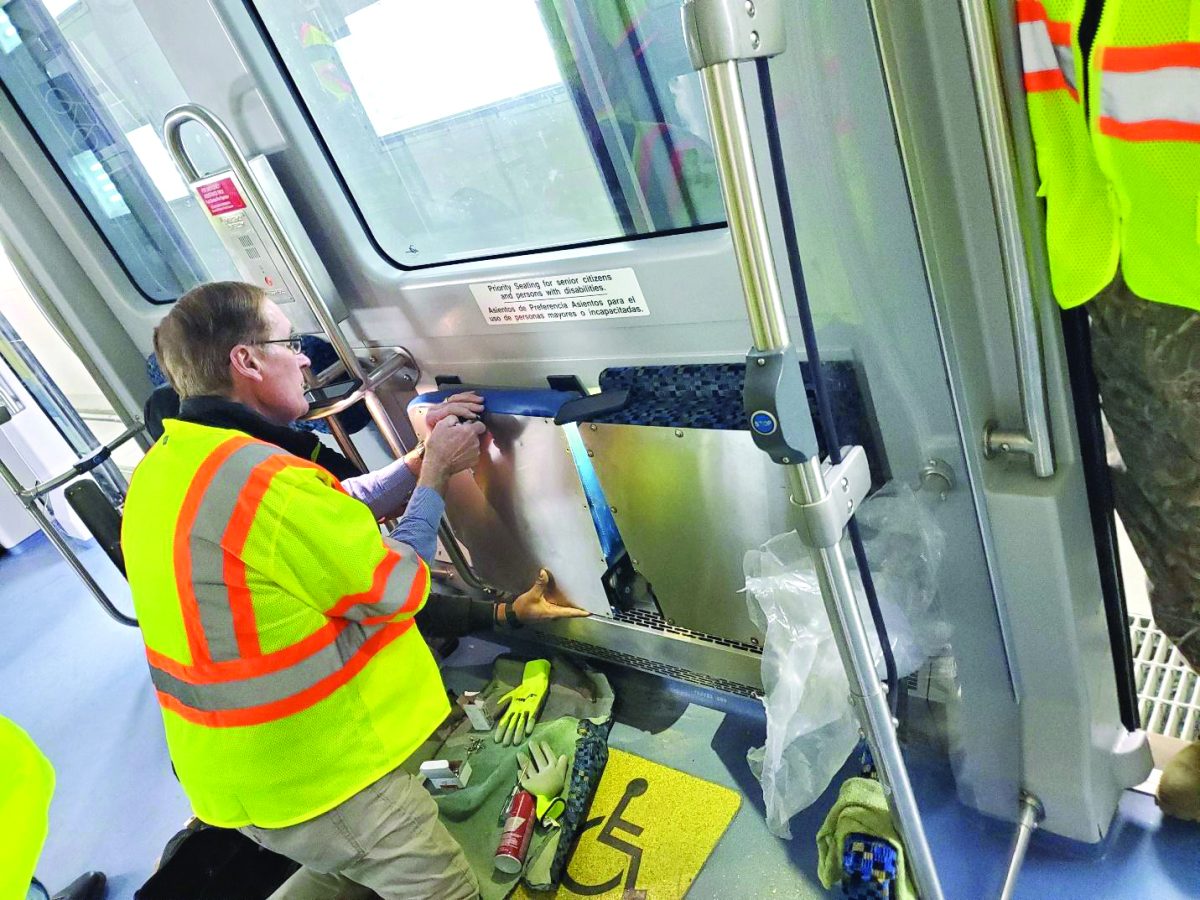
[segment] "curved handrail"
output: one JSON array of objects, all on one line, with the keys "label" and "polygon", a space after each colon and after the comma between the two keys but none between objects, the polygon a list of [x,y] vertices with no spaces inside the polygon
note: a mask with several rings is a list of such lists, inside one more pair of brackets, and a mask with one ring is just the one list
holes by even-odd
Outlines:
[{"label": "curved handrail", "polygon": [[[363,383],[362,393],[357,399],[363,400],[372,419],[396,459],[404,456],[408,450],[374,390],[384,377],[372,378],[373,373],[366,372],[345,339],[329,308],[320,295],[313,278],[282,226],[278,216],[264,194],[231,132],[215,114],[199,104],[185,104],[167,111],[163,126],[163,139],[169,153],[190,185],[201,177],[182,143],[182,127],[190,121],[203,129],[218,146],[245,193],[247,203],[258,211],[269,234],[295,279],[300,294],[313,313],[348,374]],[[447,521],[443,518],[440,533],[443,545],[464,582],[474,589],[482,590],[486,587],[475,575]],[[361,459],[343,429],[335,427],[332,432],[352,460]],[[393,360],[388,360],[375,370],[377,374]],[[390,375],[399,369],[398,365],[386,372]]]}]

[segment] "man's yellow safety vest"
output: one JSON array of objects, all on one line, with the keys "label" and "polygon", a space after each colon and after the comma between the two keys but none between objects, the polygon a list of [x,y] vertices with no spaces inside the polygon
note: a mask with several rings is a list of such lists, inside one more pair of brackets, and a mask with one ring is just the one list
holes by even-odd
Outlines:
[{"label": "man's yellow safety vest", "polygon": [[282,827],[306,821],[334,807],[402,763],[446,717],[450,708],[435,661],[412,620],[429,595],[429,567],[407,547],[383,539],[368,507],[343,492],[337,480],[322,468],[240,432],[166,419],[164,436],[152,447],[133,475],[124,512],[122,542],[133,598],[176,772],[198,818],[218,826]]},{"label": "man's yellow safety vest", "polygon": [[[1134,293],[1146,299],[1200,309],[1200,42],[1200,4],[1193,0],[1106,0],[1088,60],[1082,59],[1078,33],[1085,0],[1019,0],[1016,4],[1028,105],[1046,211],[1047,242],[1053,290],[1062,307],[1072,307],[1091,299],[1113,278],[1119,258],[1123,278]],[[1081,101],[1084,88],[1076,74],[1087,70],[1087,110]]]}]

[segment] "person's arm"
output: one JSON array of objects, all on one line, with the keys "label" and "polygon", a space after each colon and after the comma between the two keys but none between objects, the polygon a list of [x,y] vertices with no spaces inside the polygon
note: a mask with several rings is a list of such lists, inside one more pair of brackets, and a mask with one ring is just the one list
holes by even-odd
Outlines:
[{"label": "person's arm", "polygon": [[439,595],[433,596],[416,617],[416,621],[423,635],[442,638],[461,637],[496,627],[497,604],[488,599],[462,595]]},{"label": "person's arm", "polygon": [[384,539],[371,512],[365,505],[328,484],[315,469],[290,467],[275,476],[279,488],[273,510],[275,520],[262,536],[273,549],[266,574],[279,587],[330,618],[343,618],[371,625],[411,618],[426,604],[430,583],[428,566],[414,547]]},{"label": "person's arm", "polygon": [[526,623],[564,618],[589,616],[589,612],[575,607],[559,593],[552,576],[547,569],[541,569],[533,586],[521,595],[502,594],[495,600],[459,595],[433,597],[417,616],[417,622],[423,634],[439,637],[460,637],[473,632],[494,629],[520,627]]},{"label": "person's arm", "polygon": [[391,535],[391,540],[407,545],[415,550],[423,560],[432,561],[436,552],[438,531],[444,507],[443,497],[436,489],[424,484],[419,484],[416,488],[405,512],[398,525]]},{"label": "person's arm", "polygon": [[377,519],[391,518],[400,515],[416,488],[420,467],[418,453],[410,452],[406,456],[387,465],[364,475],[343,479],[341,483],[346,492],[368,506]]},{"label": "person's arm", "polygon": [[[413,494],[423,469],[424,446],[420,445],[400,459],[365,475],[343,479],[341,484],[349,494],[367,505],[379,520],[400,515]],[[462,421],[475,421],[483,411],[482,397],[472,392],[466,392],[453,395],[425,412],[427,426],[431,431],[442,420],[453,416]]]}]

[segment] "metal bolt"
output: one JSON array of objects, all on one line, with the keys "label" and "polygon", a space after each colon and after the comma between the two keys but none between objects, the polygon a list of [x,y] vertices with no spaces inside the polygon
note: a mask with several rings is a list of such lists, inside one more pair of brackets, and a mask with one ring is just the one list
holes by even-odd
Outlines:
[{"label": "metal bolt", "polygon": [[1011,452],[1011,445],[1006,442],[1001,443],[1001,450],[1006,453]]},{"label": "metal bolt", "polygon": [[635,559],[631,559],[631,565],[635,567],[638,565],[638,561]]},{"label": "metal bolt", "polygon": [[746,0],[745,5],[745,9],[748,16],[752,18],[756,15],[756,9],[753,0]]},{"label": "metal bolt", "polygon": [[757,50],[759,47],[761,42],[759,34],[757,31],[752,31],[750,37],[751,48]]},{"label": "metal bolt", "polygon": [[590,457],[594,457],[594,453],[595,452],[588,448],[587,452],[587,456]]},{"label": "metal bolt", "polygon": [[684,431],[681,429],[675,429],[674,433],[676,437],[680,438],[684,437]]},{"label": "metal bolt", "polygon": [[759,645],[759,640],[755,637],[750,638],[750,643],[755,646]]},{"label": "metal bolt", "polygon": [[843,491],[849,491],[849,482],[848,478],[843,477],[840,483]]},{"label": "metal bolt", "polygon": [[854,508],[854,504],[853,500],[847,500],[847,508],[848,512],[852,512]]},{"label": "metal bolt", "polygon": [[921,488],[935,491],[941,500],[945,500],[948,494],[953,488],[956,480],[953,469],[943,460],[931,457],[919,472]]},{"label": "metal bolt", "polygon": [[766,359],[761,357],[756,359],[756,365],[761,366],[765,366],[766,362]]},{"label": "metal bolt", "polygon": [[790,464],[790,458],[788,457],[782,457],[780,461],[784,464]]},{"label": "metal bolt", "polygon": [[676,624],[674,619],[668,619],[666,624],[673,626]]},{"label": "metal bolt", "polygon": [[589,427],[591,431],[596,431],[599,429],[598,428],[597,424],[593,423],[588,426]]},{"label": "metal bolt", "polygon": [[610,506],[610,512],[615,515],[618,511],[616,507],[614,506]]}]

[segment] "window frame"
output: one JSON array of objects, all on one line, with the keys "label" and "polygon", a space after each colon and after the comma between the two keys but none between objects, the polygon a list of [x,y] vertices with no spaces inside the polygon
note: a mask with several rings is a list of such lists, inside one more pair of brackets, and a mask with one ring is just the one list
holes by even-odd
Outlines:
[{"label": "window frame", "polygon": [[180,298],[157,299],[146,292],[93,214],[75,187],[49,149],[4,80],[0,78],[0,89],[7,103],[15,113],[27,133],[37,146],[44,159],[48,162],[78,208],[86,218],[125,276],[129,283],[144,300],[156,306],[165,306],[175,303]]},{"label": "window frame", "polygon": [[544,253],[569,251],[728,228],[727,219],[708,224],[654,231],[644,234],[622,234],[607,238],[543,246],[532,246],[508,252],[459,257],[419,264],[406,264],[398,260],[383,247],[362,210],[329,145],[257,8],[256,0],[239,0],[287,90],[294,107],[298,111],[365,237],[379,259],[395,270],[410,272],[496,260],[509,259]]}]

